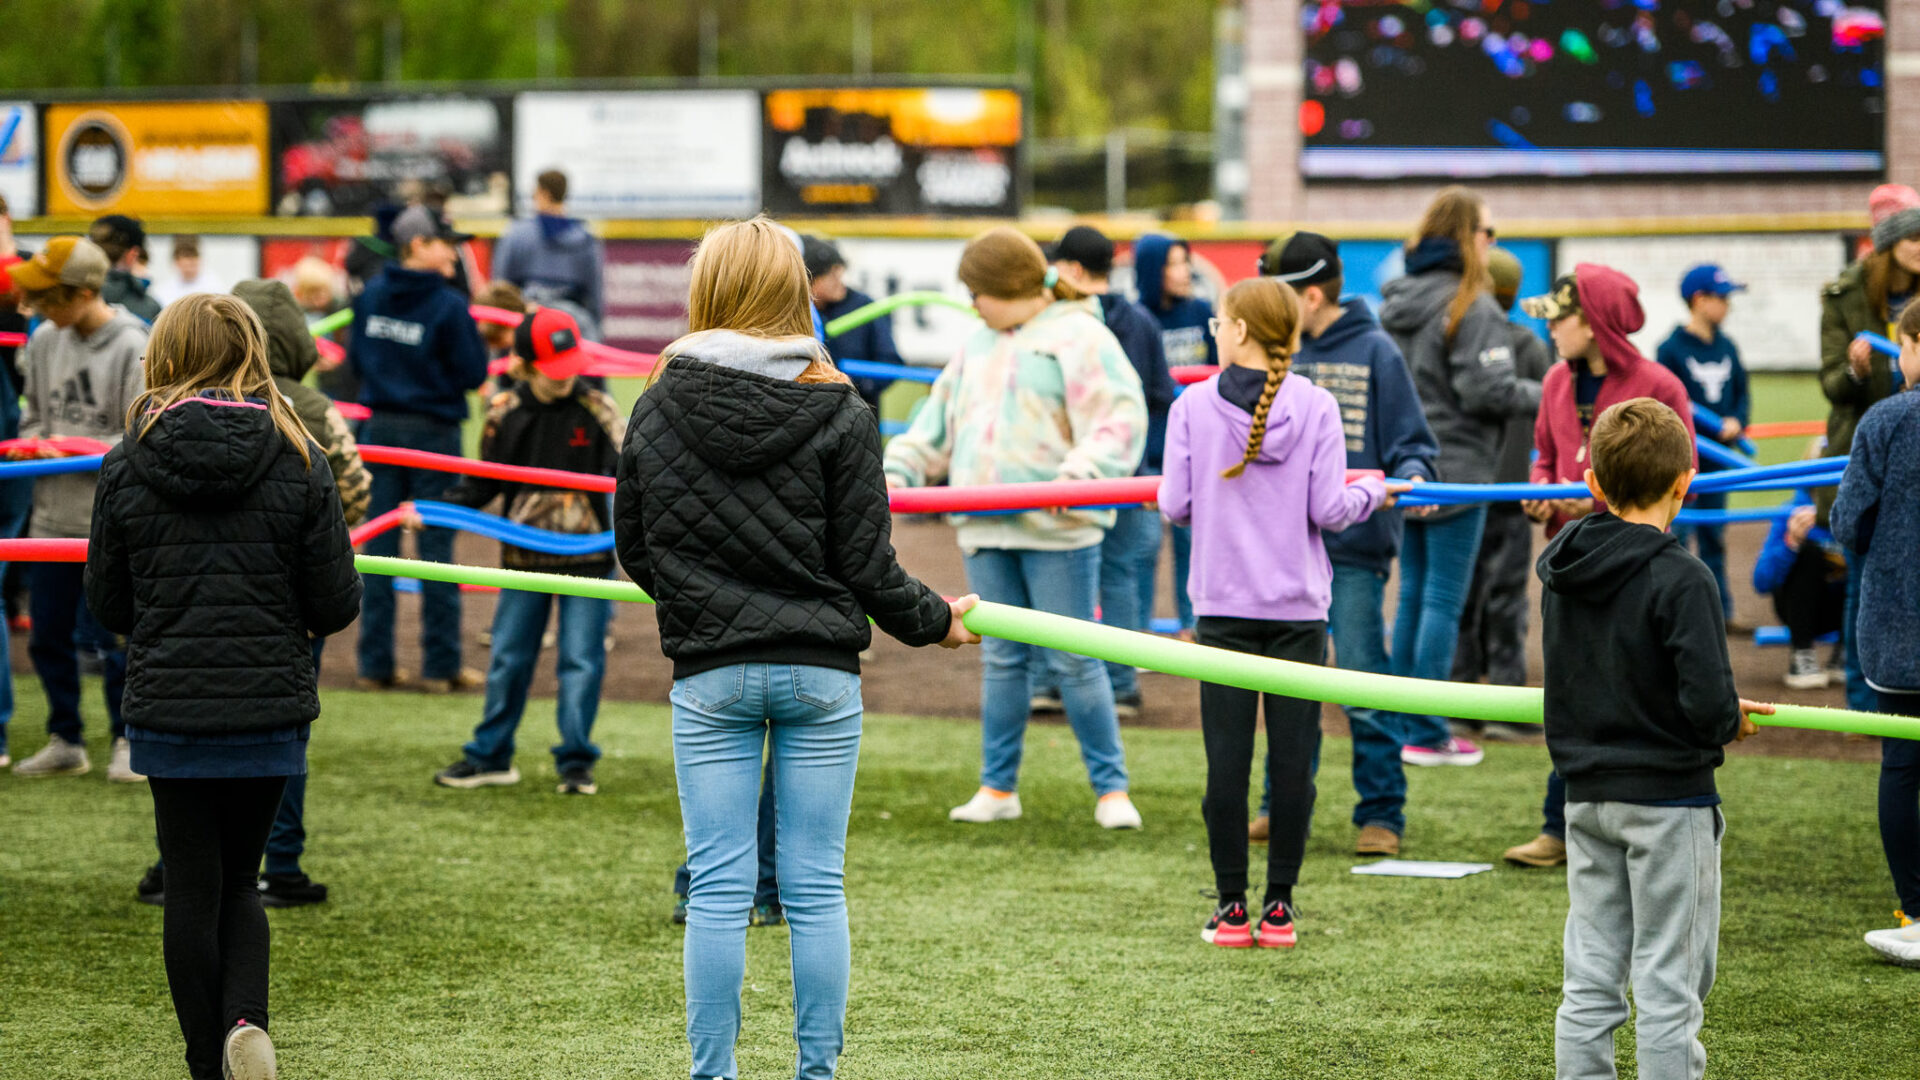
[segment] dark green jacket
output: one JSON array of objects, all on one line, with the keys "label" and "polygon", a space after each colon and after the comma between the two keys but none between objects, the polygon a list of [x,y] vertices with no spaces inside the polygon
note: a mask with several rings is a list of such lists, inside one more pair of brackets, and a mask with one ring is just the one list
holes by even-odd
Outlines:
[{"label": "dark green jacket", "polygon": [[278,280],[248,280],[234,287],[234,295],[254,309],[267,332],[269,363],[277,388],[287,397],[310,434],[324,450],[336,481],[348,525],[358,523],[365,515],[370,497],[371,480],[349,428],[329,398],[301,381],[318,360],[318,353],[302,312],[288,287]]},{"label": "dark green jacket", "polygon": [[[1870,375],[1864,380],[1853,378],[1847,356],[1849,345],[1860,332],[1887,335],[1889,325],[1874,312],[1867,293],[1865,261],[1855,261],[1822,291],[1820,383],[1830,406],[1827,428],[1827,455],[1848,455],[1856,425],[1869,407],[1893,393],[1890,358],[1877,351],[1872,354]],[[1819,521],[1826,525],[1835,489],[1823,488],[1814,492]]]}]

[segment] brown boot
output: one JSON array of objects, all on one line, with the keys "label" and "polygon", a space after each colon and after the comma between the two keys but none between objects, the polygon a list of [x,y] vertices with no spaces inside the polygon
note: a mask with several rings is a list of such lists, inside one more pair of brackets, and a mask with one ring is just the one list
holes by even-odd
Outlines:
[{"label": "brown boot", "polygon": [[1542,833],[1530,842],[1508,849],[1504,854],[1504,859],[1511,864],[1530,867],[1545,868],[1563,865],[1567,860],[1567,849],[1563,839]]},{"label": "brown boot", "polygon": [[1264,843],[1269,840],[1270,832],[1270,817],[1263,815],[1253,819],[1249,824],[1248,835],[1250,842]]},{"label": "brown boot", "polygon": [[421,689],[430,694],[448,694],[485,686],[485,674],[470,668],[462,668],[454,677],[446,679],[422,679]]},{"label": "brown boot", "polygon": [[1360,830],[1355,847],[1356,854],[1363,856],[1398,856],[1401,848],[1401,837],[1389,829],[1376,825],[1367,825]]},{"label": "brown boot", "polygon": [[411,687],[411,674],[404,671],[397,671],[384,678],[357,677],[354,684],[358,690],[392,690],[407,689]]}]

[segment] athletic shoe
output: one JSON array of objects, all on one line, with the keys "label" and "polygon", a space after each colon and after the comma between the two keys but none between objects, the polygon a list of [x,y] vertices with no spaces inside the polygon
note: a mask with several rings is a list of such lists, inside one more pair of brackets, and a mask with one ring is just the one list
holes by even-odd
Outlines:
[{"label": "athletic shoe", "polygon": [[1248,830],[1249,842],[1264,843],[1269,840],[1271,825],[1269,815],[1261,815],[1251,820]]},{"label": "athletic shoe", "polygon": [[1473,741],[1455,736],[1450,738],[1448,744],[1438,749],[1410,745],[1402,748],[1401,755],[1404,764],[1418,766],[1471,766],[1479,764],[1484,758],[1484,752]]},{"label": "athletic shoe", "polygon": [[1402,838],[1387,827],[1376,825],[1368,825],[1361,828],[1355,846],[1355,854],[1362,856],[1399,856]]},{"label": "athletic shoe", "polygon": [[1510,848],[1504,852],[1503,858],[1510,864],[1539,868],[1548,868],[1565,864],[1567,860],[1567,851],[1564,839],[1543,833],[1530,842]]},{"label": "athletic shoe", "polygon": [[439,785],[453,788],[470,789],[486,786],[505,786],[519,783],[521,778],[516,768],[510,766],[505,770],[489,770],[476,766],[470,762],[463,760],[442,770],[434,776],[434,782]]},{"label": "athletic shoe", "polygon": [[755,905],[750,913],[748,925],[756,927],[785,925],[785,921],[783,907],[777,903]]},{"label": "athletic shoe", "polygon": [[326,885],[315,882],[303,872],[289,875],[267,874],[260,879],[257,886],[263,906],[271,908],[292,908],[324,903],[328,898],[328,889]]},{"label": "athletic shoe", "polygon": [[470,668],[463,668],[451,678],[421,679],[420,690],[430,694],[450,694],[483,687],[485,683],[485,674]]},{"label": "athletic shoe", "polygon": [[1235,901],[1218,907],[1202,929],[1202,941],[1214,946],[1228,948],[1249,948],[1254,944],[1249,917],[1244,902]]},{"label": "athletic shoe", "polygon": [[562,771],[556,792],[563,795],[593,795],[597,793],[597,787],[591,769],[586,767],[574,767]]},{"label": "athletic shoe", "polygon": [[1793,650],[1788,671],[1783,680],[1788,688],[1798,690],[1823,689],[1829,686],[1831,676],[1813,648]]},{"label": "athletic shoe", "polygon": [[372,691],[387,691],[407,689],[410,685],[411,675],[405,672],[396,672],[383,677],[358,676],[355,680],[356,689]]},{"label": "athletic shoe", "polygon": [[1043,715],[1063,715],[1065,710],[1063,701],[1057,690],[1039,692],[1030,697],[1030,714]]},{"label": "athletic shoe", "polygon": [[139,902],[155,906],[164,906],[164,870],[162,865],[156,864],[148,869],[136,887],[136,897]]},{"label": "athletic shoe", "polygon": [[1915,923],[1899,910],[1894,913],[1901,925],[1897,928],[1872,931],[1864,935],[1865,942],[1886,961],[1905,967],[1920,967],[1920,923]]},{"label": "athletic shoe", "polygon": [[1257,929],[1258,943],[1261,948],[1291,948],[1297,944],[1297,935],[1293,914],[1284,902],[1275,899],[1266,905]]},{"label": "athletic shoe", "polygon": [[91,767],[86,749],[80,744],[70,743],[55,735],[41,750],[11,766],[15,776],[31,778],[79,775],[87,773]]},{"label": "athletic shoe", "polygon": [[1019,819],[1022,813],[1021,804],[1017,793],[1000,793],[982,786],[968,802],[951,810],[949,814],[949,821],[971,823],[986,823]]},{"label": "athletic shoe", "polygon": [[11,756],[5,753],[0,753],[0,769],[5,769],[10,767],[12,763]]},{"label": "athletic shoe", "polygon": [[1103,829],[1114,830],[1128,829],[1135,830],[1142,828],[1142,818],[1126,792],[1118,791],[1103,796],[1096,802],[1095,820]]},{"label": "athletic shoe", "polygon": [[1117,718],[1123,720],[1133,720],[1138,718],[1143,705],[1142,695],[1137,691],[1130,694],[1115,696],[1115,703]]},{"label": "athletic shoe", "polygon": [[272,1041],[265,1030],[250,1024],[244,1019],[237,1022],[227,1035],[223,1052],[223,1080],[277,1080],[278,1075],[276,1058]]},{"label": "athletic shoe", "polygon": [[125,736],[113,739],[107,778],[110,782],[123,783],[140,783],[146,780],[146,776],[136,773],[132,768],[130,762],[130,745]]},{"label": "athletic shoe", "polygon": [[685,925],[687,921],[689,901],[687,895],[675,894],[675,902],[671,917],[671,922],[676,925]]}]

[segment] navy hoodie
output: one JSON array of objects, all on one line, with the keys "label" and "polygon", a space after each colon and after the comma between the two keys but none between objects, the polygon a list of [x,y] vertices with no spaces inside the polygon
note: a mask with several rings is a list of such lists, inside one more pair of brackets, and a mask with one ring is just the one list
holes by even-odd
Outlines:
[{"label": "navy hoodie", "polygon": [[421,415],[458,424],[468,418],[467,395],[488,377],[489,354],[464,299],[437,273],[390,265],[374,277],[353,304],[354,316],[347,345],[349,365],[361,382],[359,402],[373,410]]},{"label": "navy hoodie", "polygon": [[1164,352],[1160,326],[1144,308],[1113,292],[1098,296],[1103,320],[1138,373],[1144,392],[1149,421],[1147,442],[1142,464],[1136,475],[1157,475],[1161,471],[1168,414],[1179,391],[1169,372]]},{"label": "navy hoodie", "polygon": [[[894,341],[891,326],[891,315],[883,315],[845,333],[825,338],[824,342],[829,354],[836,363],[847,359],[889,364],[903,363]],[[849,288],[843,300],[815,312],[815,318],[824,324],[873,303],[873,298]],[[879,396],[890,383],[885,380],[854,377],[853,382],[861,397],[876,408]]]},{"label": "navy hoodie", "polygon": [[1161,327],[1165,361],[1169,367],[1218,363],[1217,346],[1207,327],[1214,310],[1207,301],[1194,297],[1178,300],[1163,295],[1164,270],[1169,252],[1176,246],[1192,252],[1185,242],[1164,234],[1150,233],[1139,238],[1132,249],[1137,294],[1142,307],[1156,318]]},{"label": "navy hoodie", "polygon": [[[1713,342],[1702,342],[1683,325],[1676,328],[1657,350],[1656,360],[1681,380],[1690,400],[1723,417],[1736,418],[1744,428],[1749,422],[1751,407],[1747,373],[1733,340],[1716,330]],[[1719,440],[1719,433],[1702,428],[1699,433]]]},{"label": "navy hoodie", "polygon": [[[1427,424],[1414,382],[1393,339],[1376,322],[1363,299],[1347,299],[1341,317],[1317,337],[1304,336],[1290,371],[1329,391],[1339,404],[1349,469],[1381,469],[1390,477],[1433,479],[1438,442]],[[1376,511],[1372,516],[1341,531],[1323,534],[1330,561],[1386,573],[1399,549],[1404,527],[1399,509]]]}]

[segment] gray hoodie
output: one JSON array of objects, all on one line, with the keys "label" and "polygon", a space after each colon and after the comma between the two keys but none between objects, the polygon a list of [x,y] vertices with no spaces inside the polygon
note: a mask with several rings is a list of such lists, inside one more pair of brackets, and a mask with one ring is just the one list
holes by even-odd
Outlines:
[{"label": "gray hoodie", "polygon": [[811,337],[762,338],[727,330],[709,330],[689,334],[669,344],[662,354],[666,361],[681,356],[702,362],[777,379],[795,380],[816,360],[831,363],[825,348]]},{"label": "gray hoodie", "polygon": [[[1381,320],[1404,354],[1429,424],[1441,449],[1435,463],[1438,482],[1482,484],[1495,481],[1508,421],[1536,414],[1540,398],[1540,382],[1518,376],[1507,319],[1490,295],[1483,292],[1469,308],[1450,344],[1444,339],[1447,313],[1461,279],[1457,271],[1439,268],[1391,281],[1384,286]],[[1453,516],[1458,510],[1441,510],[1434,518]]]},{"label": "gray hoodie", "polygon": [[[128,408],[145,389],[142,359],[148,336],[146,324],[123,308],[114,307],[112,319],[88,337],[45,321],[33,334],[23,352],[23,403],[20,438],[84,437],[116,445],[125,434]],[[35,483],[30,536],[37,538],[84,538],[89,536],[97,475],[89,472],[42,476]]]}]

